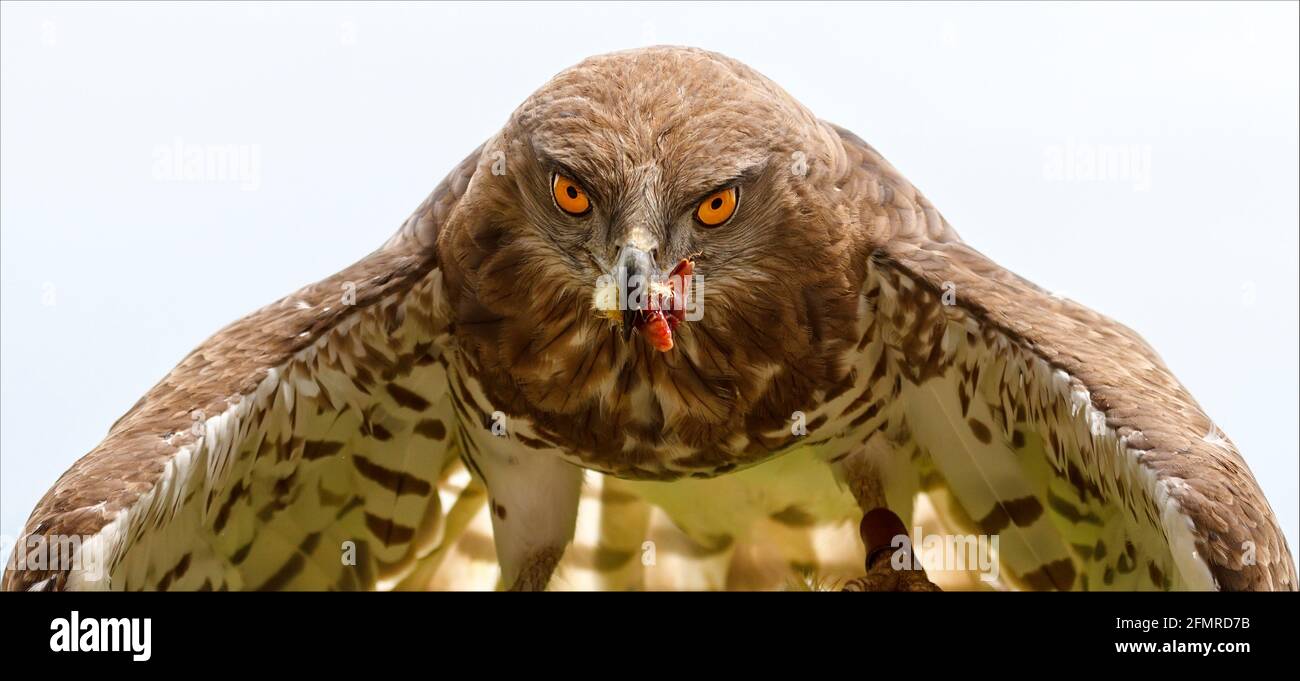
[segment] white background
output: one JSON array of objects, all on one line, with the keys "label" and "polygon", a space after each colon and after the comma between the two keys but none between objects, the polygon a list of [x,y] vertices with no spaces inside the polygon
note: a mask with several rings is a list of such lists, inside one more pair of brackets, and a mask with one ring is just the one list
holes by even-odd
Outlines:
[{"label": "white background", "polygon": [[[96,7],[62,4],[3,6],[0,57],[0,303],[0,533],[13,541],[34,504],[61,472],[98,442],[111,424],[197,343],[234,318],[343,267],[379,245],[453,165],[501,125],[514,107],[556,72],[592,54],[649,44],[689,44],[728,53],[771,77],[822,117],[852,129],[882,152],[934,202],[967,241],[1005,266],[1128,324],[1147,338],[1244,453],[1283,524],[1293,552],[1297,546],[1298,372],[1298,55],[1296,5],[848,5],[844,4],[372,6],[283,4]],[[179,138],[183,144],[230,145],[260,154],[254,190],[232,181],[169,181],[154,163]],[[1092,178],[1052,164],[1093,150],[1150,158],[1150,166]]]}]

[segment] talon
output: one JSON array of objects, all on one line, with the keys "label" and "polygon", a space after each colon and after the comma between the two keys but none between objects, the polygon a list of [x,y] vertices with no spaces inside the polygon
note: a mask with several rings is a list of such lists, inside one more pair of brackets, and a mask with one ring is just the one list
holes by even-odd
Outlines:
[{"label": "talon", "polygon": [[[860,534],[866,549],[866,569],[870,571],[873,564],[882,554],[887,555],[894,550],[894,538],[898,536],[907,536],[907,531],[900,518],[893,512],[885,508],[875,508],[865,514],[860,524]],[[903,550],[910,550],[910,545]]]},{"label": "talon", "polygon": [[860,535],[866,549],[866,576],[847,582],[843,591],[942,591],[931,582],[925,572],[911,555],[905,556],[904,565],[918,565],[917,569],[895,569],[893,558],[895,551],[911,552],[910,543],[905,543],[900,547],[895,546],[894,537],[907,536],[906,529],[900,518],[893,512],[885,508],[876,508],[864,514],[860,527]]}]

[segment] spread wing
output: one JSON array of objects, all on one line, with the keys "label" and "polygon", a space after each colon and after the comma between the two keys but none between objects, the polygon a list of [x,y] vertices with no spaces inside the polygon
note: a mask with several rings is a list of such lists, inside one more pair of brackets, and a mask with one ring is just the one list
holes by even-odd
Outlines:
[{"label": "spread wing", "polygon": [[458,454],[454,409],[448,394],[447,321],[435,239],[477,170],[477,150],[448,176],[383,247],[343,271],[300,290],[226,327],[191,353],[112,427],[105,440],[63,475],[35,508],[3,578],[5,589],[355,589],[393,587],[436,550],[445,526],[438,489],[441,472]]},{"label": "spread wing", "polygon": [[1150,347],[1130,329],[1071,301],[1057,298],[1001,267],[963,243],[932,206],[873,149],[851,133],[837,128],[849,158],[841,190],[853,197],[876,246],[867,270],[862,302],[876,312],[860,343],[860,370],[873,371],[872,391],[895,394],[894,406],[863,420],[863,427],[883,433],[913,461],[919,488],[927,492],[950,526],[999,537],[1003,582],[1014,587],[1069,589],[1296,589],[1296,569],[1274,514],[1234,444],[1223,435]]}]

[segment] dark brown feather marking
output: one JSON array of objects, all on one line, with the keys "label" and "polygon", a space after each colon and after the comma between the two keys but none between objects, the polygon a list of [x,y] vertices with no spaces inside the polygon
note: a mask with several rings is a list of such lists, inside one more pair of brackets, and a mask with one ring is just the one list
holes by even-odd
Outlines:
[{"label": "dark brown feather marking", "polygon": [[795,505],[792,505],[770,516],[772,520],[785,525],[795,527],[808,527],[816,524],[816,518],[806,511]]},{"label": "dark brown feather marking", "polygon": [[1043,565],[1037,570],[1025,575],[1021,579],[1034,590],[1069,590],[1075,581],[1076,570],[1072,561],[1068,559],[1062,559]]},{"label": "dark brown feather marking", "polygon": [[406,543],[410,541],[414,535],[414,529],[394,522],[390,519],[385,518],[366,512],[365,517],[365,522],[368,529],[386,546],[392,546]]},{"label": "dark brown feather marking", "polygon": [[342,449],[344,443],[332,441],[306,441],[302,453],[302,459],[308,461],[313,461],[333,455]]},{"label": "dark brown feather marking", "polygon": [[446,428],[442,421],[438,419],[424,419],[417,423],[413,430],[417,434],[433,440],[440,441],[444,439],[446,435]]},{"label": "dark brown feather marking", "polygon": [[374,463],[359,455],[353,455],[354,466],[363,477],[377,483],[382,487],[398,495],[407,494],[426,496],[430,494],[432,490],[430,483],[424,480],[403,472],[390,469]]},{"label": "dark brown feather marking", "polygon": [[386,385],[386,390],[399,406],[416,411],[425,411],[430,407],[430,403],[418,394],[395,383],[390,383]]},{"label": "dark brown feather marking", "polygon": [[305,558],[300,553],[294,553],[287,562],[260,586],[256,590],[263,591],[275,591],[282,590],[296,576],[301,572],[305,565]]},{"label": "dark brown feather marking", "polygon": [[222,505],[214,521],[213,527],[216,532],[222,531],[229,519],[229,517],[234,505],[245,492],[245,488],[242,479],[236,483],[226,501]]}]

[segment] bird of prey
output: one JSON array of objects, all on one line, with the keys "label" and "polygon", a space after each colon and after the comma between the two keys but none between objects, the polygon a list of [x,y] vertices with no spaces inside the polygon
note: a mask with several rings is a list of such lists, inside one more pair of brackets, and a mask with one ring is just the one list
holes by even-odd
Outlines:
[{"label": "bird of prey", "polygon": [[[694,48],[656,47],[592,57],[554,77],[513,112],[503,129],[464,159],[380,248],[344,270],[237,320],[201,344],[115,423],[103,441],[62,476],[35,507],[3,580],[7,589],[171,590],[469,588],[449,559],[479,516],[490,525],[495,587],[525,590],[555,587],[557,566],[572,562],[605,588],[643,588],[657,571],[681,570],[679,586],[722,585],[759,528],[775,539],[745,561],[815,569],[836,552],[818,528],[861,525],[871,555],[848,589],[933,589],[925,570],[910,570],[877,558],[887,537],[909,532],[921,511],[949,533],[997,539],[995,589],[1295,590],[1295,566],[1270,506],[1237,450],[1142,339],[1126,327],[1006,271],[964,243],[929,201],[861,138],[816,116],[770,80],[731,58]],[[646,508],[671,520],[675,542],[647,542]],[[572,545],[575,533],[595,533],[591,545]],[[691,581],[697,568],[723,576]]]}]

